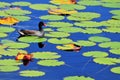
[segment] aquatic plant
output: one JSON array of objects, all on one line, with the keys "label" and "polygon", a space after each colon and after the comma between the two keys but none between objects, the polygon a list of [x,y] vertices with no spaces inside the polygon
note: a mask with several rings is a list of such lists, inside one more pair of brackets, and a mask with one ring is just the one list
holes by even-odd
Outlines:
[{"label": "aquatic plant", "polygon": [[80,76],[79,76],[67,76],[69,77],[65,77],[64,80],[96,80],[90,77]]}]

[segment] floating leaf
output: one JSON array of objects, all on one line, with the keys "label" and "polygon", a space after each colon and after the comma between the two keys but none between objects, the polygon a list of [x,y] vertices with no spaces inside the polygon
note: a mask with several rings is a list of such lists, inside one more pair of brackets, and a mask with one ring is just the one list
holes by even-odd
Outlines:
[{"label": "floating leaf", "polygon": [[87,12],[81,12],[73,14],[72,14],[66,18],[69,20],[82,21],[88,20],[92,20],[92,19],[100,17],[100,14],[99,13]]},{"label": "floating leaf", "polygon": [[70,34],[65,32],[49,32],[51,33],[46,33],[45,36],[50,37],[52,37],[61,38],[70,36]]},{"label": "floating leaf", "polygon": [[120,74],[120,67],[115,67],[111,69],[111,72],[118,74]]},{"label": "floating leaf", "polygon": [[120,28],[105,28],[107,29],[102,29],[103,31],[113,33],[120,33]]},{"label": "floating leaf", "polygon": [[18,2],[13,2],[12,5],[17,6],[28,6],[32,3],[20,1]]},{"label": "floating leaf", "polygon": [[29,21],[31,18],[27,16],[11,16],[13,17],[20,21]]},{"label": "floating leaf", "polygon": [[105,42],[100,44],[99,43],[99,47],[106,48],[120,48],[119,44],[120,46],[120,42]]},{"label": "floating leaf", "polygon": [[108,55],[108,53],[100,51],[90,51],[83,53],[83,56],[89,57],[93,56],[91,57],[107,57]]},{"label": "floating leaf", "polygon": [[64,19],[64,16],[54,15],[44,15],[46,16],[41,16],[40,19],[47,20],[60,20]]},{"label": "floating leaf", "polygon": [[16,18],[10,17],[6,17],[4,18],[0,18],[0,24],[8,25],[12,25],[18,23],[19,22]]},{"label": "floating leaf", "polygon": [[1,18],[2,17],[6,17],[9,16],[9,15],[5,13],[6,12],[1,10],[0,13]]},{"label": "floating leaf", "polygon": [[120,15],[120,10],[112,10],[109,12],[115,15]]},{"label": "floating leaf", "polygon": [[116,15],[118,16],[112,16],[113,19],[120,20],[120,15]]},{"label": "floating leaf", "polygon": [[102,30],[95,28],[86,28],[81,31],[82,33],[91,34],[97,34],[102,33]]},{"label": "floating leaf", "polygon": [[90,21],[85,21],[81,22],[76,22],[75,24],[76,26],[85,27],[98,27],[102,26],[102,24],[98,22]]},{"label": "floating leaf", "polygon": [[0,32],[13,32],[15,29],[11,27],[4,26],[0,26]]},{"label": "floating leaf", "polygon": [[92,6],[96,6],[101,5],[101,2],[99,1],[92,0],[88,1],[90,0],[84,1],[85,0],[77,2],[77,3],[81,5]]},{"label": "floating leaf", "polygon": [[62,61],[54,60],[40,60],[37,64],[44,66],[60,66],[66,64]]},{"label": "floating leaf", "polygon": [[65,77],[64,80],[96,80],[94,79],[89,77],[81,76],[67,76],[69,77]]},{"label": "floating leaf", "polygon": [[120,63],[120,59],[114,58],[95,58],[94,61],[95,62],[99,64],[108,65],[114,65],[118,63]]},{"label": "floating leaf", "polygon": [[58,7],[53,5],[47,4],[33,4],[29,6],[31,9],[40,10],[47,10],[51,8],[56,8]]},{"label": "floating leaf", "polygon": [[35,52],[34,54],[33,52],[34,58],[39,59],[56,59],[61,57],[61,56],[57,54],[59,53],[54,52]]},{"label": "floating leaf", "polygon": [[1,33],[0,31],[0,38],[6,37],[8,35],[5,33]]},{"label": "floating leaf", "polygon": [[23,63],[17,62],[13,59],[2,59],[4,60],[0,60],[0,65],[5,66],[10,66],[19,65]]},{"label": "floating leaf", "polygon": [[31,43],[42,42],[46,41],[46,38],[42,38],[35,36],[27,36],[23,37],[20,37],[18,40],[22,42]]},{"label": "floating leaf", "polygon": [[72,4],[62,4],[64,5],[60,5],[59,8],[67,10],[73,10],[77,9],[78,10],[82,10],[86,8],[85,6]]},{"label": "floating leaf", "polygon": [[113,3],[120,2],[120,0],[113,0],[115,1],[107,0],[100,0],[103,2]]},{"label": "floating leaf", "polygon": [[20,69],[18,66],[0,66],[0,72],[11,72],[16,71]]},{"label": "floating leaf", "polygon": [[54,4],[76,4],[76,0],[51,0],[50,2]]},{"label": "floating leaf", "polygon": [[76,42],[73,42],[77,45],[82,46],[95,46],[97,44],[91,41],[84,40],[80,40]]},{"label": "floating leaf", "polygon": [[53,27],[69,27],[73,26],[73,24],[65,22],[48,22],[47,25]]},{"label": "floating leaf", "polygon": [[20,76],[29,77],[35,77],[44,76],[45,74],[45,72],[33,70],[23,70],[25,71],[20,71]]},{"label": "floating leaf", "polygon": [[48,39],[48,43],[49,42],[53,44],[65,44],[72,43],[72,40],[70,39],[64,38],[60,39],[54,38],[50,38],[52,39]]},{"label": "floating leaf", "polygon": [[115,54],[120,55],[120,49],[113,49],[109,50],[111,53]]},{"label": "floating leaf", "polygon": [[47,32],[52,32],[54,31],[50,28],[45,28],[44,31],[46,32],[49,31]]},{"label": "floating leaf", "polygon": [[27,10],[23,10],[19,9],[18,10],[12,9],[8,10],[5,11],[5,12],[10,15],[20,15],[31,14],[31,12]]},{"label": "floating leaf", "polygon": [[60,31],[72,33],[80,32],[84,29],[80,28],[72,27],[61,27],[63,28],[59,28],[56,30]]},{"label": "floating leaf", "polygon": [[10,6],[10,3],[4,2],[0,2],[0,8],[4,8],[5,7]]},{"label": "floating leaf", "polygon": [[114,8],[120,8],[119,4],[120,6],[120,3],[103,3],[102,5],[103,7]]},{"label": "floating leaf", "polygon": [[97,36],[93,36],[89,38],[90,41],[97,42],[105,42],[110,41],[112,40],[106,37]]},{"label": "floating leaf", "polygon": [[2,56],[3,55],[0,55],[0,59]]}]

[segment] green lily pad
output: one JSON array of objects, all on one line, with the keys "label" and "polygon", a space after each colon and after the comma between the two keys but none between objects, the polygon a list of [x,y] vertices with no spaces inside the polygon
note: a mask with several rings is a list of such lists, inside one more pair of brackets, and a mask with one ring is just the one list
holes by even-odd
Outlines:
[{"label": "green lily pad", "polygon": [[31,43],[42,42],[46,41],[46,38],[42,38],[35,36],[27,36],[23,37],[20,37],[18,40],[22,42]]},{"label": "green lily pad", "polygon": [[112,54],[115,54],[120,55],[120,49],[113,49],[109,50]]},{"label": "green lily pad", "polygon": [[23,70],[25,71],[20,71],[20,76],[27,77],[35,77],[44,76],[45,74],[45,72],[33,70]]},{"label": "green lily pad", "polygon": [[31,14],[31,12],[27,10],[20,10],[22,9],[16,10],[12,9],[10,10],[6,10],[5,12],[10,15],[22,15]]},{"label": "green lily pad", "polygon": [[90,21],[83,21],[81,22],[76,22],[75,24],[76,26],[85,27],[90,27],[88,28],[94,27],[98,27],[102,26],[102,24],[98,22]]},{"label": "green lily pad", "polygon": [[115,15],[117,16],[112,16],[113,19],[120,20],[120,15]]},{"label": "green lily pad", "polygon": [[21,62],[17,62],[13,59],[4,59],[0,60],[0,65],[3,66],[10,66],[19,65],[23,64]]},{"label": "green lily pad", "polygon": [[118,63],[120,63],[120,59],[114,58],[95,58],[93,61],[96,63],[106,65],[114,65]]},{"label": "green lily pad", "polygon": [[83,53],[83,56],[89,57],[93,56],[91,57],[107,57],[108,55],[108,53],[100,51],[90,51]]},{"label": "green lily pad", "polygon": [[101,16],[99,13],[87,12],[81,12],[73,14],[72,14],[66,18],[69,20],[80,21],[91,20],[95,18],[97,18]]},{"label": "green lily pad", "polygon": [[97,44],[91,41],[84,40],[80,40],[76,42],[73,43],[80,46],[95,46]]},{"label": "green lily pad", "polygon": [[87,34],[97,34],[102,33],[102,30],[95,28],[86,28],[84,29],[80,32]]},{"label": "green lily pad", "polygon": [[11,27],[0,26],[0,32],[13,32],[15,29]]},{"label": "green lily pad", "polygon": [[70,36],[70,34],[65,32],[48,32],[50,33],[46,33],[45,36],[48,37],[52,37],[61,38]]},{"label": "green lily pad", "polygon": [[7,34],[5,33],[1,33],[0,31],[0,38],[8,37],[7,36]]},{"label": "green lily pad", "polygon": [[15,56],[19,53],[17,52],[23,53],[27,53],[27,51],[18,49],[8,49],[5,51],[0,51],[2,54],[2,55],[7,56]]},{"label": "green lily pad", "polygon": [[120,8],[119,4],[120,6],[120,3],[103,3],[102,5],[103,7],[114,8]]},{"label": "green lily pad", "polygon": [[120,46],[120,42],[105,42],[100,44],[99,43],[99,47],[106,48],[115,48],[113,49],[117,48],[115,49],[120,48],[119,44]]},{"label": "green lily pad", "polygon": [[67,76],[69,77],[65,77],[64,80],[96,80],[94,79],[89,77],[81,76]]},{"label": "green lily pad", "polygon": [[120,15],[120,10],[112,10],[109,12],[115,15]]},{"label": "green lily pad", "polygon": [[40,19],[47,20],[63,20],[64,18],[64,16],[54,15],[44,15],[46,16],[41,16]]},{"label": "green lily pad", "polygon": [[31,18],[27,16],[11,16],[13,17],[20,21],[29,21]]},{"label": "green lily pad", "polygon": [[34,54],[33,52],[34,58],[39,59],[56,59],[61,57],[61,56],[57,54],[59,53],[54,52],[35,52]]},{"label": "green lily pad", "polygon": [[78,10],[82,10],[86,8],[85,6],[72,4],[62,4],[64,5],[60,5],[59,8],[67,10],[76,10],[74,9]]},{"label": "green lily pad", "polygon": [[99,1],[91,0],[86,0],[88,1],[84,0],[82,1],[76,2],[81,5],[92,6],[97,6],[103,4]]},{"label": "green lily pad", "polygon": [[110,41],[112,40],[106,37],[97,36],[93,36],[89,38],[90,41],[97,42],[105,42]]},{"label": "green lily pad", "polygon": [[17,6],[27,6],[31,5],[31,3],[22,1],[18,1],[20,2],[13,2],[12,5]]},{"label": "green lily pad", "polygon": [[53,32],[52,28],[45,28],[44,31],[47,32]]},{"label": "green lily pad", "polygon": [[66,44],[74,42],[70,39],[64,38],[60,39],[54,38],[50,38],[52,39],[48,39],[48,43],[49,42],[53,44]]},{"label": "green lily pad", "polygon": [[61,31],[71,33],[81,32],[83,29],[82,28],[70,27],[61,27],[63,28],[59,28],[56,30]]},{"label": "green lily pad", "polygon": [[109,0],[100,0],[103,2],[113,3],[120,2],[120,0],[113,0],[115,1]]},{"label": "green lily pad", "polygon": [[11,72],[16,71],[20,69],[18,66],[0,66],[0,72]]},{"label": "green lily pad", "polygon": [[120,28],[105,28],[107,29],[102,29],[103,31],[113,33],[120,33]]},{"label": "green lily pad", "polygon": [[0,8],[4,8],[5,7],[10,6],[10,3],[4,2],[0,2]]},{"label": "green lily pad", "polygon": [[4,49],[8,47],[7,46],[0,44],[0,49]]},{"label": "green lily pad", "polygon": [[120,74],[120,67],[115,67],[111,69],[111,72],[118,74]]},{"label": "green lily pad", "polygon": [[47,10],[51,8],[56,8],[58,7],[53,5],[47,4],[33,4],[29,6],[31,9],[40,10]]},{"label": "green lily pad", "polygon": [[73,24],[65,22],[48,22],[47,25],[53,27],[69,27],[73,26]]},{"label": "green lily pad", "polygon": [[40,60],[40,62],[39,60],[37,64],[44,66],[60,66],[66,64],[62,61],[54,60]]},{"label": "green lily pad", "polygon": [[6,12],[1,10],[0,12],[0,16],[3,17],[9,16],[9,15],[5,13]]}]

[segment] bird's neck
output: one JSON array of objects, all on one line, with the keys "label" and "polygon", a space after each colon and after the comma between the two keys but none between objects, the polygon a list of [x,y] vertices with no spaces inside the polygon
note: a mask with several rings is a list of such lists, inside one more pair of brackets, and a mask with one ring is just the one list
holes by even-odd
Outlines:
[{"label": "bird's neck", "polygon": [[43,30],[42,26],[39,26],[39,31],[43,31]]}]

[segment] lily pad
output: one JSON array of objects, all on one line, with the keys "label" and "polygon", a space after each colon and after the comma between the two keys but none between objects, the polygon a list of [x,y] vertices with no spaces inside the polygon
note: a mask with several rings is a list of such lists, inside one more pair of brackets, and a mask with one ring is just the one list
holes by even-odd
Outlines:
[{"label": "lily pad", "polygon": [[54,60],[40,60],[37,64],[44,66],[60,66],[66,64],[62,61]]},{"label": "lily pad", "polygon": [[11,27],[6,27],[8,26],[4,27],[6,26],[0,26],[0,32],[13,32],[15,29]]},{"label": "lily pad", "polygon": [[45,74],[45,72],[33,70],[23,70],[25,71],[20,71],[20,76],[27,77],[35,77],[44,76]]},{"label": "lily pad", "polygon": [[108,55],[108,53],[100,51],[91,51],[83,53],[83,56],[89,57],[93,56],[91,57],[107,57]]},{"label": "lily pad", "polygon": [[117,16],[112,16],[113,19],[120,20],[120,15],[115,15]]},{"label": "lily pad", "polygon": [[51,28],[45,28],[44,31],[47,32],[53,32],[53,29]]},{"label": "lily pad", "polygon": [[29,21],[31,18],[27,16],[11,16],[13,17],[20,21]]},{"label": "lily pad", "polygon": [[103,7],[114,8],[120,8],[119,4],[120,6],[120,3],[103,3],[102,5]]},{"label": "lily pad", "polygon": [[56,30],[61,31],[71,33],[81,32],[83,29],[82,28],[70,27],[61,27],[63,28],[59,28]]},{"label": "lily pad", "polygon": [[115,54],[120,55],[120,49],[113,49],[109,50],[112,54]]},{"label": "lily pad", "polygon": [[16,71],[20,69],[18,66],[0,66],[0,72],[11,72]]},{"label": "lily pad", "polygon": [[67,10],[76,10],[74,9],[78,10],[82,10],[86,8],[85,6],[72,4],[62,4],[64,5],[60,5],[59,8]]},{"label": "lily pad", "polygon": [[76,26],[85,27],[98,27],[102,26],[102,24],[98,22],[90,21],[84,21],[80,22],[76,22],[75,24]]},{"label": "lily pad", "polygon": [[93,61],[99,64],[108,65],[114,65],[118,63],[120,63],[120,59],[114,58],[95,58]]},{"label": "lily pad", "polygon": [[19,65],[23,64],[21,62],[17,62],[13,59],[4,59],[0,60],[0,65],[3,66],[10,66]]},{"label": "lily pad", "polygon": [[100,0],[103,2],[113,3],[120,2],[120,0],[113,0],[115,1],[107,0]]},{"label": "lily pad", "polygon": [[3,17],[9,16],[9,15],[5,13],[6,12],[1,10],[0,12],[0,16]]},{"label": "lily pad", "polygon": [[10,6],[10,3],[4,2],[0,2],[0,8],[4,8],[5,7]]},{"label": "lily pad", "polygon": [[53,5],[47,4],[33,4],[29,6],[31,9],[40,10],[47,10],[51,8],[56,8],[58,7]]},{"label": "lily pad", "polygon": [[81,5],[92,6],[97,6],[102,4],[101,1],[91,0],[86,0],[88,1],[85,0],[81,1],[81,0],[78,2],[77,3]]},{"label": "lily pad", "polygon": [[19,9],[19,10],[12,9],[10,10],[6,10],[5,12],[10,15],[22,15],[31,14],[31,12],[27,10],[23,10]]},{"label": "lily pad", "polygon": [[120,10],[112,10],[109,12],[115,15],[120,15]]},{"label": "lily pad", "polygon": [[0,31],[0,38],[8,37],[7,36],[7,34],[5,33],[1,33]]},{"label": "lily pad", "polygon": [[65,22],[48,22],[47,25],[53,27],[69,27],[73,26],[73,24]]},{"label": "lily pad", "polygon": [[111,69],[111,72],[118,74],[120,74],[120,67],[115,67]]},{"label": "lily pad", "polygon": [[31,3],[22,1],[18,1],[20,2],[13,2],[12,5],[17,6],[27,6],[31,5]]},{"label": "lily pad", "polygon": [[105,42],[110,41],[112,40],[106,37],[97,36],[93,36],[89,38],[90,41],[97,42]]},{"label": "lily pad", "polygon": [[40,19],[47,20],[63,20],[64,18],[64,16],[54,15],[44,15],[46,16],[41,16]]},{"label": "lily pad", "polygon": [[56,59],[61,57],[61,56],[57,54],[59,53],[54,52],[35,52],[34,54],[33,52],[34,58],[39,59]]},{"label": "lily pad", "polygon": [[69,77],[65,77],[64,80],[96,80],[94,79],[89,77],[81,76],[67,76]]},{"label": "lily pad", "polygon": [[86,28],[84,29],[80,32],[87,34],[97,34],[102,33],[102,30],[95,28]]},{"label": "lily pad", "polygon": [[73,43],[80,46],[95,46],[97,44],[91,41],[83,40],[79,40],[76,42]]},{"label": "lily pad", "polygon": [[50,38],[52,39],[48,39],[48,43],[49,42],[53,44],[65,44],[72,43],[72,40],[70,39],[64,38],[60,39],[54,38]]},{"label": "lily pad", "polygon": [[53,4],[58,4],[56,5],[65,4],[76,4],[76,1],[73,1],[73,2],[70,0],[51,0],[50,2]]},{"label": "lily pad", "polygon": [[50,32],[45,34],[46,37],[50,37],[61,38],[70,36],[70,34],[65,32]]},{"label": "lily pad", "polygon": [[72,14],[66,18],[69,20],[80,21],[91,20],[95,18],[97,18],[101,16],[99,13],[87,12],[81,12],[73,14]]},{"label": "lily pad", "polygon": [[27,36],[23,37],[20,37],[18,40],[22,42],[31,43],[42,42],[46,41],[46,38],[42,38],[35,36]]},{"label": "lily pad", "polygon": [[115,48],[113,49],[117,48],[115,49],[120,48],[119,44],[120,46],[120,42],[105,42],[100,44],[99,43],[99,47],[106,48]]},{"label": "lily pad", "polygon": [[115,27],[111,28],[102,29],[103,31],[113,33],[120,33],[120,28],[113,28]]}]

